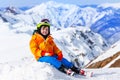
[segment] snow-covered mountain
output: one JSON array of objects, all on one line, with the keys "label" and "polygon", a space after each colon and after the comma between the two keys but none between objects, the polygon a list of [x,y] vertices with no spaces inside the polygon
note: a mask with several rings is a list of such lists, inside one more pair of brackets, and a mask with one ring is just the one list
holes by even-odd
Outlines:
[{"label": "snow-covered mountain", "polygon": [[[54,28],[63,28],[70,27],[83,26],[88,27],[93,31],[100,34],[106,40],[107,40],[108,43],[112,44],[119,40],[120,38],[119,31],[120,33],[120,21],[119,23],[120,17],[120,6],[119,8],[120,3],[108,4],[103,4],[96,6],[88,6],[82,7],[77,5],[73,5],[67,4],[57,3],[53,1],[48,1],[50,2],[43,3],[39,5],[35,6],[32,8],[20,14],[16,15],[12,14],[12,16],[9,12],[9,14],[5,14],[0,11],[0,15],[2,19],[2,20],[6,21],[6,20],[6,18],[4,18],[4,15],[9,17],[10,19],[11,20],[7,20],[9,22],[12,24],[11,27],[15,27],[15,29],[19,29],[21,27],[32,26],[32,28],[43,18],[49,18],[51,21],[52,26],[54,26]],[[16,30],[19,32],[23,32],[24,31]],[[27,30],[26,32],[32,31],[31,30]],[[20,11],[17,12],[20,13]],[[25,24],[23,25],[20,24]],[[11,21],[12,19],[12,23]]]},{"label": "snow-covered mountain", "polygon": [[120,45],[120,41],[117,42],[113,45],[106,51],[99,56],[87,65],[86,67],[91,68],[106,68],[111,67],[109,68],[114,67],[120,67],[120,63],[119,65],[120,61],[120,47],[119,49]]},{"label": "snow-covered mountain", "polygon": [[109,46],[102,37],[98,34],[91,31],[90,30],[90,29],[83,27],[79,27],[81,28],[67,28],[63,30],[57,31],[52,33],[54,38],[55,38],[55,40],[57,44],[63,52],[64,56],[68,59],[73,61],[75,64],[79,64],[77,65],[76,66],[80,67],[84,67],[84,65],[88,64],[90,61],[94,59],[98,56],[104,51],[109,48]]},{"label": "snow-covered mountain", "polygon": [[[36,62],[29,48],[29,42],[33,31],[36,27],[36,24],[43,18],[49,18],[51,21],[51,33],[54,38],[55,41],[60,49],[62,50],[64,57],[73,62],[76,66],[81,67],[83,67],[91,61],[91,60],[100,61],[100,58],[105,56],[107,58],[112,56],[108,56],[109,54],[112,55],[116,54],[116,51],[120,51],[118,45],[116,48],[116,44],[120,44],[120,43],[112,44],[116,42],[120,39],[119,31],[120,33],[120,24],[119,19],[120,15],[120,10],[119,3],[115,4],[104,4],[96,6],[93,7],[89,6],[82,7],[77,5],[63,4],[51,1],[49,2],[40,4],[26,11],[22,11],[17,8],[12,7],[14,8],[0,10],[0,48],[0,80],[40,80],[38,79],[45,80],[61,80],[59,79],[67,80],[79,80],[79,78],[82,78],[84,80],[101,80],[101,77],[103,77],[102,80],[117,80],[119,76],[119,69],[110,69],[112,71],[109,73],[111,76],[107,75],[109,74],[106,72],[110,70],[108,69],[93,70],[94,71],[96,71],[95,77],[86,79],[81,77],[76,78],[71,77],[61,73],[48,64],[44,63],[40,63]],[[108,68],[110,64],[111,64],[116,61],[111,61],[106,67]],[[119,56],[115,59],[115,60],[119,60]],[[100,73],[101,70],[104,72]],[[88,70],[89,72],[89,69],[85,69]],[[101,57],[98,56],[100,55]]]}]

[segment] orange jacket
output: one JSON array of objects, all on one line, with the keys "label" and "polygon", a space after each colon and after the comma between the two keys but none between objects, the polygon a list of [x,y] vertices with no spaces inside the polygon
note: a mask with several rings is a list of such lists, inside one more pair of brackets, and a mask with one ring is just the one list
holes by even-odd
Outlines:
[{"label": "orange jacket", "polygon": [[59,54],[62,58],[62,53],[59,49],[54,42],[52,37],[49,35],[46,39],[46,41],[40,34],[36,33],[32,36],[32,37],[30,41],[30,49],[34,56],[35,56],[36,60],[37,60],[44,55],[42,54],[45,53],[50,53],[49,56],[54,56],[52,55],[57,54],[59,57]]}]

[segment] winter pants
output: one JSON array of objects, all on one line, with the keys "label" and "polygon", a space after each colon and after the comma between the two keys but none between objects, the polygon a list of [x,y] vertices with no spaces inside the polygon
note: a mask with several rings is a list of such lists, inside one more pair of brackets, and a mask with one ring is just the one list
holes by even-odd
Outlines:
[{"label": "winter pants", "polygon": [[60,69],[61,65],[63,65],[67,68],[70,68],[74,65],[66,59],[64,57],[60,62],[57,58],[57,56],[45,56],[38,59],[39,62],[44,62],[49,63],[54,66],[54,67],[58,69],[59,67]]}]

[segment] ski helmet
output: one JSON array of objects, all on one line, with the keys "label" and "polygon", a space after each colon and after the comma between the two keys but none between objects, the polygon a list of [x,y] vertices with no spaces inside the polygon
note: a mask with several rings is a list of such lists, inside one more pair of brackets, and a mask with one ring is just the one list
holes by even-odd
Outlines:
[{"label": "ski helmet", "polygon": [[46,26],[50,27],[50,24],[47,22],[39,22],[41,23],[37,24],[37,29],[38,29],[42,26]]}]

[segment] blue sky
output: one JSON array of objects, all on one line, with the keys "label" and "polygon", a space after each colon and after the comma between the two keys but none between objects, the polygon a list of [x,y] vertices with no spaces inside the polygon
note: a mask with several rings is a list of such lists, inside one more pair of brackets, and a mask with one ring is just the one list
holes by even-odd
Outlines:
[{"label": "blue sky", "polygon": [[109,3],[118,3],[119,2],[120,4],[120,0],[0,0],[0,7],[13,6],[19,7],[26,6],[33,6],[41,4],[42,2],[53,1],[59,2],[62,3],[72,4],[76,4],[79,5],[77,4],[82,5],[92,4],[96,4]]}]

